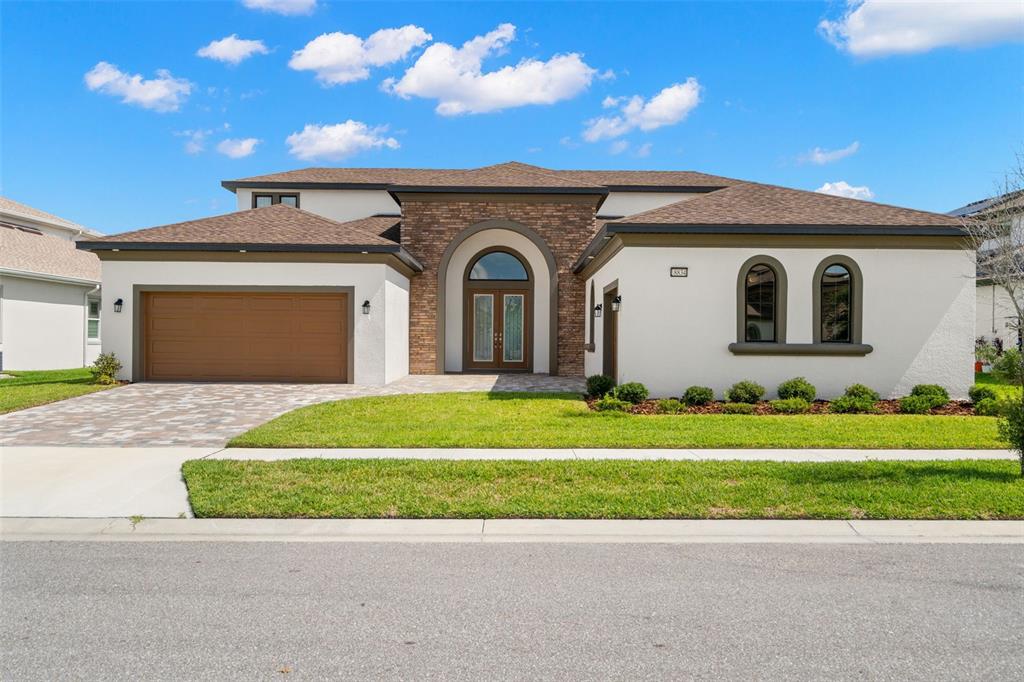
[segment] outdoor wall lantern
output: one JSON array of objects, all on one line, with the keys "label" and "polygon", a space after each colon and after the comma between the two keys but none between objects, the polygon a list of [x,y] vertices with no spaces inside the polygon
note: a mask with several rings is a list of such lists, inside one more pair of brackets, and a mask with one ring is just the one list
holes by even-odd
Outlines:
[{"label": "outdoor wall lantern", "polygon": [[370,304],[369,300],[365,300],[363,304],[362,305],[362,313],[367,316],[370,312]]},{"label": "outdoor wall lantern", "polygon": [[123,305],[123,299],[119,298],[114,302],[114,313],[121,313]]},{"label": "outdoor wall lantern", "polygon": [[593,311],[594,317],[601,317],[603,308],[602,304],[599,304],[594,307]]},{"label": "outdoor wall lantern", "polygon": [[614,312],[619,312],[621,306],[621,302],[622,298],[621,295],[616,295],[613,299],[611,303],[613,313]]}]

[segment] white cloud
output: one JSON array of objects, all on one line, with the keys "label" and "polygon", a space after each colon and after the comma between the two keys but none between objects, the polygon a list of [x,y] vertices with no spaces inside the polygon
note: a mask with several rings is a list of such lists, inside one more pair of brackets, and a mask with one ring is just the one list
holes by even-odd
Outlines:
[{"label": "white cloud", "polygon": [[307,160],[320,159],[339,160],[363,151],[384,147],[395,150],[400,146],[396,138],[383,136],[388,126],[369,127],[364,123],[350,119],[343,123],[331,125],[307,124],[302,131],[289,135],[286,140],[292,155],[300,159]]},{"label": "white cloud", "polygon": [[652,143],[648,142],[642,145],[634,152],[634,156],[638,158],[645,158],[649,156],[652,148]]},{"label": "white cloud", "polygon": [[852,186],[844,181],[838,181],[836,182],[825,182],[822,186],[815,190],[815,192],[836,196],[864,200],[870,200],[875,196],[868,186]]},{"label": "white cloud", "polygon": [[610,145],[609,149],[609,153],[613,155],[617,155],[622,153],[626,151],[629,147],[629,142],[625,140],[617,140]]},{"label": "white cloud", "polygon": [[683,83],[677,83],[665,88],[649,100],[636,96],[627,99],[606,97],[602,104],[605,108],[620,107],[620,114],[613,116],[598,117],[587,121],[583,136],[586,141],[592,142],[619,137],[636,128],[647,131],[678,123],[683,120],[700,102],[701,87],[696,78],[690,77]]},{"label": "white cloud", "polygon": [[258,40],[239,39],[236,33],[222,39],[213,41],[198,50],[196,55],[236,65],[255,54],[268,54],[269,51],[263,42]]},{"label": "white cloud", "polygon": [[515,38],[516,26],[505,22],[486,35],[474,37],[458,48],[446,43],[435,43],[429,46],[400,80],[388,79],[383,83],[384,90],[404,98],[418,97],[438,100],[437,113],[448,116],[493,112],[526,105],[550,104],[574,97],[589,86],[596,72],[576,53],[556,55],[545,61],[529,58],[491,72],[482,72],[483,59],[500,52]]},{"label": "white cloud", "polygon": [[122,102],[161,112],[177,111],[192,91],[193,84],[185,79],[174,78],[170,72],[164,69],[156,70],[157,78],[147,80],[138,74],[131,75],[120,71],[117,66],[101,61],[84,75],[85,83],[90,90],[113,96],[121,97]]},{"label": "white cloud", "polygon": [[878,57],[895,54],[919,53],[946,46],[970,47],[1024,38],[1024,4],[1018,0],[982,0],[915,2],[887,0],[848,0],[846,11],[838,20],[823,20],[817,25],[821,35],[838,48],[859,57]]},{"label": "white cloud", "polygon": [[249,156],[254,152],[256,147],[261,141],[256,138],[241,138],[237,139],[223,139],[217,146],[217,152],[234,159],[243,158]]},{"label": "white cloud", "polygon": [[242,0],[243,4],[247,8],[284,15],[306,15],[311,14],[317,5],[317,0]]},{"label": "white cloud", "polygon": [[616,107],[620,103],[623,98],[619,97],[606,96],[602,101],[602,108],[612,108]]},{"label": "white cloud", "polygon": [[319,80],[326,85],[342,84],[366,79],[369,75],[369,67],[386,65],[404,59],[410,51],[432,39],[431,35],[418,26],[408,25],[398,28],[377,30],[364,41],[355,35],[338,32],[323,34],[312,40],[301,49],[294,52],[288,66],[295,70],[314,70]]},{"label": "white cloud", "polygon": [[579,143],[574,140],[569,136],[563,136],[559,141],[560,144],[565,147],[571,149],[575,149],[580,147],[580,143]]},{"label": "white cloud", "polygon": [[859,141],[855,141],[844,148],[833,150],[828,150],[817,147],[803,154],[799,158],[800,163],[809,163],[817,165],[823,165],[835,162],[854,154],[859,150]]},{"label": "white cloud", "polygon": [[195,155],[199,154],[205,150],[206,138],[213,132],[210,130],[184,130],[173,133],[177,136],[187,138],[183,149],[190,155]]}]

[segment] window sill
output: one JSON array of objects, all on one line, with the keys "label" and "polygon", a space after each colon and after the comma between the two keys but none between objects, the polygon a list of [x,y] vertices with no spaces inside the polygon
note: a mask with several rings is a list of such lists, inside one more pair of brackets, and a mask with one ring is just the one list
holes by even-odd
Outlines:
[{"label": "window sill", "polygon": [[793,355],[816,356],[865,356],[873,351],[873,347],[869,344],[851,343],[760,343],[743,342],[745,343],[731,343],[728,347],[729,351],[735,355]]}]

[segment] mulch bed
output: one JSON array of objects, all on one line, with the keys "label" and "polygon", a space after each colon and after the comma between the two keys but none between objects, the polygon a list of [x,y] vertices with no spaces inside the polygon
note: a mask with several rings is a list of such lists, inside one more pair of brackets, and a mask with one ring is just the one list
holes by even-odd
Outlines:
[{"label": "mulch bed", "polygon": [[[929,414],[944,416],[974,416],[974,411],[972,403],[968,401],[952,401],[943,406],[932,410]],[[680,414],[723,414],[725,402],[717,401],[706,405],[686,408]],[[629,414],[646,415],[664,414],[658,410],[659,400],[647,400],[630,408]],[[874,403],[878,414],[884,415],[891,414],[900,414],[899,400],[881,400]],[[809,411],[803,414],[829,414],[829,401],[818,400],[811,403]],[[762,401],[755,404],[754,415],[776,415],[781,414],[774,411],[768,401]],[[593,411],[595,399],[589,397],[585,400]]]}]

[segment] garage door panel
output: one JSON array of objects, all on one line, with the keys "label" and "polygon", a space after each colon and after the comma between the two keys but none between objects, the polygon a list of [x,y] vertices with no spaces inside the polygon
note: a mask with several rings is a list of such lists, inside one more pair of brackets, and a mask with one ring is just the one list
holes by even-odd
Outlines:
[{"label": "garage door panel", "polygon": [[294,381],[316,381],[345,382],[348,375],[347,301],[345,293],[324,294],[314,293],[278,294],[249,292],[149,292],[144,295],[144,357],[146,378],[151,380]]}]

